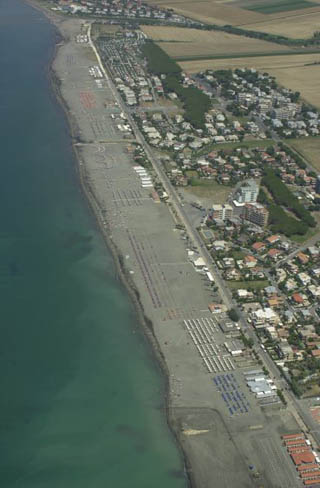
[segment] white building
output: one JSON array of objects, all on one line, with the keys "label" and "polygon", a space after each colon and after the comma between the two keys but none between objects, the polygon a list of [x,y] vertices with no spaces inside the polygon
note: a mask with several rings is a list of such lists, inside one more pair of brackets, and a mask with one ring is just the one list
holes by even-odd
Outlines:
[{"label": "white building", "polygon": [[236,201],[240,203],[256,203],[259,192],[259,186],[254,180],[250,179],[251,180],[248,180],[242,185],[240,187],[237,191],[235,197]]}]

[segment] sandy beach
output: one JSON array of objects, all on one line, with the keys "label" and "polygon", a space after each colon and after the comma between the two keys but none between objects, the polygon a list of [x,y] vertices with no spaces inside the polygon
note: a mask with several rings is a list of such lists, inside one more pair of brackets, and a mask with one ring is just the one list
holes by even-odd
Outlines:
[{"label": "sandy beach", "polygon": [[[89,72],[90,66],[99,64],[91,45],[76,43],[76,36],[88,28],[84,19],[66,18],[50,13],[49,18],[57,27],[63,39],[58,45],[52,67],[52,79],[56,94],[65,107],[70,126],[74,149],[79,163],[78,171],[82,189],[95,215],[106,242],[113,253],[119,274],[134,302],[142,325],[167,379],[167,419],[184,458],[187,476],[192,486],[200,488],[219,487],[223,488],[276,487],[291,488],[298,485],[292,463],[281,447],[279,433],[297,429],[296,423],[289,411],[278,409],[262,410],[245,388],[242,372],[225,361],[217,377],[232,376],[248,406],[248,412],[232,418],[222,397],[215,387],[213,376],[206,368],[188,330],[188,324],[196,324],[201,333],[213,334],[222,361],[222,348],[225,339],[208,307],[212,299],[212,290],[206,285],[203,275],[195,271],[187,256],[186,244],[176,227],[176,222],[167,204],[155,202],[150,195],[150,189],[142,188],[140,180],[134,169],[132,141],[123,139],[111,114],[117,118],[122,110],[112,81],[108,76],[99,86]],[[254,474],[248,467],[253,465],[255,469]]]}]

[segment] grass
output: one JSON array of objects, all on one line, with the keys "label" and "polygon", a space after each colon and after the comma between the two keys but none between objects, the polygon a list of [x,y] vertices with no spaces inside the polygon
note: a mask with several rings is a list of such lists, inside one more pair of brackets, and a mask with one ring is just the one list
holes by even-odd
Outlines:
[{"label": "grass", "polygon": [[[177,13],[200,21],[209,24],[211,23],[223,25],[228,24],[236,24],[250,22],[258,22],[261,18],[261,14],[251,11],[246,10],[229,5],[224,5],[213,0],[198,2],[188,0],[181,2],[176,2],[176,0],[169,0],[164,3],[166,8],[172,8]],[[159,5],[158,2],[151,2]]]},{"label": "grass", "polygon": [[305,235],[294,235],[290,237],[291,240],[297,243],[302,244],[313,237],[314,236],[319,232],[319,228],[309,228]]},{"label": "grass", "polygon": [[280,12],[284,12],[293,10],[297,10],[306,8],[315,7],[317,6],[317,4],[306,0],[275,0],[277,1],[259,2],[251,6],[243,7],[248,10],[263,14],[272,14]]},{"label": "grass", "polygon": [[254,280],[252,281],[228,281],[226,282],[231,289],[236,289],[234,290],[241,289],[248,289],[250,288],[255,290],[259,290],[263,289],[269,285],[269,284],[268,280]]},{"label": "grass", "polygon": [[311,164],[315,169],[315,170],[320,171],[320,137],[306,137],[308,138],[303,138],[288,140],[285,142],[289,145]]},{"label": "grass", "polygon": [[206,30],[178,27],[154,26],[141,26],[142,30],[173,58],[183,58],[187,53],[188,57],[193,56],[230,55],[230,53],[249,53],[278,52],[289,48],[284,48],[277,43],[270,42],[260,39],[237,35],[230,33],[220,31]]},{"label": "grass", "polygon": [[92,35],[95,39],[96,38],[100,36],[113,36],[118,32],[122,32],[122,28],[118,25],[116,25],[102,24],[94,21],[92,31]]},{"label": "grass", "polygon": [[[199,72],[208,69],[218,70],[219,69],[230,69],[231,65],[234,69],[239,68],[253,68],[265,71],[276,76],[284,69],[290,72],[288,77],[278,80],[285,86],[287,81],[294,80],[297,76],[296,72],[297,68],[301,68],[302,70],[309,71],[309,67],[304,66],[319,60],[319,54],[313,53],[311,54],[305,50],[305,54],[301,54],[291,55],[286,57],[277,55],[276,53],[272,56],[238,57],[212,60],[208,59],[198,59],[194,61],[187,61],[179,62],[183,70],[189,73]],[[310,72],[304,79],[304,83],[310,76]],[[316,74],[311,77],[312,81],[316,78]],[[302,92],[303,89],[295,88]],[[302,82],[300,87],[303,88]]]},{"label": "grass", "polygon": [[219,184],[219,183],[213,180],[197,180],[193,186],[184,187],[184,191],[185,190],[194,195],[200,198],[208,198],[212,199],[212,203],[225,203],[229,194],[231,190],[231,187]]},{"label": "grass", "polygon": [[[246,147],[250,148],[259,147],[267,147],[275,143],[270,139],[266,139],[262,140],[257,140],[227,143],[212,144],[203,148],[196,152],[196,156],[201,156],[209,153],[213,150],[228,149],[233,149]],[[238,120],[240,118],[234,118]]]},{"label": "grass", "polygon": [[[286,62],[290,63],[291,59],[296,59],[295,57],[289,56],[288,57],[282,66],[267,68],[268,73],[276,77],[277,82],[281,85],[294,91],[298,91],[301,93],[301,97],[310,104],[320,108],[320,91],[315,80],[318,80],[320,76],[320,64],[311,64],[314,62],[318,62],[320,57],[319,55],[310,55],[317,57],[312,61],[307,61],[305,57],[302,58],[306,61],[301,65],[297,66],[288,66]],[[269,60],[273,58],[265,58]]]},{"label": "grass", "polygon": [[205,54],[193,55],[177,56],[173,56],[174,60],[178,62],[194,61],[201,60],[212,60],[240,58],[267,57],[281,56],[285,56],[303,54],[301,55],[310,54],[315,54],[320,53],[320,48],[314,48],[307,51],[303,49],[289,50],[284,50],[264,52],[246,52],[242,53],[238,52],[233,52],[226,54]]},{"label": "grass", "polygon": [[185,173],[188,178],[196,179],[198,178],[198,174],[197,171],[193,170],[187,170]]},{"label": "grass", "polygon": [[267,22],[260,22],[256,24],[250,24],[241,26],[245,29],[256,31],[264,32],[277,35],[282,35],[292,39],[298,39],[311,38],[314,32],[319,29],[320,21],[320,11],[313,12],[307,14],[301,11],[302,15],[296,16],[296,15],[289,18],[285,18],[271,19],[267,18]]},{"label": "grass", "polygon": [[315,383],[310,385],[310,388],[307,388],[303,394],[302,393],[302,398],[312,398],[316,396],[319,396],[320,392],[320,386],[317,384]]},{"label": "grass", "polygon": [[236,260],[242,260],[245,256],[246,255],[243,251],[239,251],[233,250],[231,253],[233,258]]}]

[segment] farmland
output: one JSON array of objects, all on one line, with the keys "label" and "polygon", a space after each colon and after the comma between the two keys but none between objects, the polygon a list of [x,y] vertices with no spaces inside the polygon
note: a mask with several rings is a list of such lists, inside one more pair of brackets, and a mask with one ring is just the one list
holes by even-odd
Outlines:
[{"label": "farmland", "polygon": [[309,162],[316,170],[320,172],[320,138],[301,138],[297,139],[294,139],[287,142],[291,146]]},{"label": "farmland", "polygon": [[230,67],[237,68],[254,68],[258,70],[287,69],[294,67],[304,67],[306,64],[320,61],[320,54],[298,54],[286,57],[277,55],[273,56],[258,57],[240,58],[233,58],[227,57],[224,59],[215,59],[211,60],[207,59],[191,61],[184,61],[179,63],[183,70],[190,73],[194,73],[208,69],[229,69]]},{"label": "farmland", "polygon": [[259,0],[261,1],[248,2],[244,2],[243,8],[257,12],[265,14],[272,14],[282,12],[298,10],[313,7],[316,5],[314,3],[307,0],[273,0],[269,1]]},{"label": "farmland", "polygon": [[172,8],[176,13],[210,24],[224,25],[226,24],[237,25],[240,23],[257,22],[265,20],[265,15],[256,12],[245,10],[229,2],[207,1],[194,2],[189,0],[185,1],[170,0],[164,1],[148,1],[152,3],[164,8]]},{"label": "farmland", "polygon": [[[274,19],[281,19],[285,20],[289,17],[299,18],[301,16],[310,14],[312,12],[320,12],[320,7],[319,0],[270,0],[270,3],[266,0],[210,0],[204,1],[202,0],[195,2],[191,0],[148,0],[148,3],[157,5],[163,8],[171,8],[177,13],[208,24],[243,26],[241,25],[256,24],[263,23],[266,27],[266,32],[268,32],[266,23]],[[285,35],[285,33],[280,31],[279,34]]]},{"label": "farmland", "polygon": [[[320,108],[320,92],[318,84],[316,81],[320,79],[320,64],[308,66],[299,65],[288,67],[279,67],[268,69],[268,72],[276,77],[277,81],[282,85],[295,91],[299,91],[304,99],[311,104],[319,108]],[[320,62],[320,55],[316,56],[318,62]]]},{"label": "farmland", "polygon": [[280,18],[273,20],[269,20],[265,22],[261,22],[256,24],[246,24],[241,26],[242,28],[260,32],[265,32],[277,35],[283,35],[289,38],[296,39],[300,39],[311,38],[315,32],[319,30],[320,22],[320,11],[316,12],[310,13],[304,13],[298,16],[287,16],[284,18]]},{"label": "farmland", "polygon": [[185,55],[192,56],[223,55],[228,55],[260,53],[270,53],[283,51],[284,47],[278,44],[256,39],[230,34],[223,32],[181,28],[177,27],[153,26],[143,26],[142,29],[148,37],[159,43],[160,47],[166,51],[172,57],[180,57]]}]

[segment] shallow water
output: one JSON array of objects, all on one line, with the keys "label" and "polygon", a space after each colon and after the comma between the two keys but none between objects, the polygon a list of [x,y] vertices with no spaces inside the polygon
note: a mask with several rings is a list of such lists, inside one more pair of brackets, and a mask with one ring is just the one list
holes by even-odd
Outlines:
[{"label": "shallow water", "polygon": [[62,111],[53,97],[47,75],[47,68],[55,43],[55,30],[41,14],[19,0],[0,0],[0,136],[1,140],[0,175],[0,299],[1,309],[0,332],[0,486],[6,488],[93,488],[112,487],[181,488],[186,486],[181,458],[166,424],[163,399],[164,382],[141,332],[132,306],[125,291],[117,279],[111,256],[105,246],[79,189],[66,122]]}]

